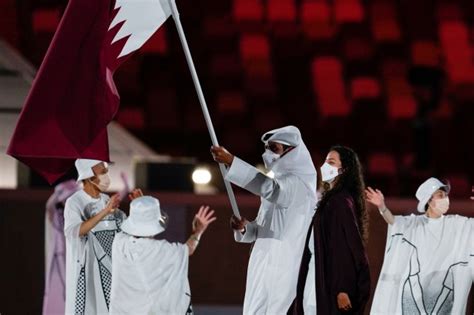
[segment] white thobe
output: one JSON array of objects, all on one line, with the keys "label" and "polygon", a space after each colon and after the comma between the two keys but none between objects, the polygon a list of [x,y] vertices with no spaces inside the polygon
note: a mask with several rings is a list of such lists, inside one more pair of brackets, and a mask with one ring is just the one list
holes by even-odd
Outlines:
[{"label": "white thobe", "polygon": [[93,314],[104,315],[109,313],[108,307],[110,299],[111,279],[111,259],[112,243],[115,235],[118,231],[122,222],[125,218],[125,214],[119,210],[107,216],[102,220],[85,236],[80,237],[79,233],[81,224],[95,215],[106,207],[109,197],[101,193],[99,198],[95,199],[82,190],[80,190],[67,199],[64,212],[65,222],[64,230],[66,241],[66,314]]},{"label": "white thobe", "polygon": [[[314,212],[316,200],[315,193],[301,178],[292,173],[276,173],[274,180],[263,174],[257,169],[235,156],[226,176],[227,180],[261,197],[261,205],[256,220],[247,224],[245,234],[235,232],[235,241],[245,243],[255,242],[249,261],[243,314],[266,314],[273,315],[286,314],[295,297],[299,270],[306,237]],[[308,177],[316,182],[316,173]]]},{"label": "white thobe", "polygon": [[190,309],[191,298],[188,277],[188,269],[189,253],[187,245],[179,243],[170,243],[164,240],[158,240],[147,238],[136,238],[121,231],[115,238],[112,251],[113,261],[113,268],[111,302],[111,309],[110,314],[150,315],[154,314],[185,315]]}]

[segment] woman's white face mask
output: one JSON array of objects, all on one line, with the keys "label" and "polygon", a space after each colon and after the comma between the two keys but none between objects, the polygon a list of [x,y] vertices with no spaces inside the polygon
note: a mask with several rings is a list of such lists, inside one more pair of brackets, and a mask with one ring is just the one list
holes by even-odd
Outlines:
[{"label": "woman's white face mask", "polygon": [[110,186],[111,181],[109,176],[107,172],[106,174],[97,175],[96,177],[99,179],[99,183],[94,183],[91,179],[91,183],[95,185],[101,192],[105,192]]},{"label": "woman's white face mask", "polygon": [[449,197],[444,197],[446,198],[438,199],[433,199],[430,203],[430,205],[433,211],[439,215],[444,215],[449,209],[450,202]]},{"label": "woman's white face mask", "polygon": [[327,163],[325,163],[321,166],[320,170],[321,170],[322,181],[328,183],[332,183],[334,180],[339,174],[339,168],[338,168]]}]

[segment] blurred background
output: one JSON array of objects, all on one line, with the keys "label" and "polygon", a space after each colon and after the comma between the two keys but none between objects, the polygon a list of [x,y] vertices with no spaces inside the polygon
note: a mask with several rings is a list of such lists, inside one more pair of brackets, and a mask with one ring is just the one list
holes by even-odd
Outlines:
[{"label": "blurred background", "polygon": [[[436,176],[452,183],[453,213],[473,216],[473,205],[469,201],[474,176],[474,1],[466,0],[177,0],[181,17],[220,143],[233,153],[254,164],[260,163],[263,146],[259,137],[267,130],[289,124],[298,126],[317,166],[321,165],[331,145],[342,144],[352,147],[359,155],[364,167],[366,183],[381,189],[390,198],[388,205],[399,213],[412,213],[415,190],[427,177]],[[210,140],[173,21],[168,21],[143,48],[127,61],[114,75],[121,98],[120,110],[110,127],[111,153],[116,165],[112,170],[114,190],[121,190],[120,173],[126,173],[132,186],[141,187],[169,203],[171,217],[176,217],[176,232],[169,235],[170,239],[183,240],[196,206],[208,202],[222,213],[216,226],[191,262],[190,277],[196,304],[205,306],[204,314],[239,312],[242,301],[249,247],[234,244],[227,225],[230,212],[220,176],[209,154]],[[0,220],[2,257],[0,261],[2,290],[6,292],[0,296],[0,314],[37,314],[41,312],[43,281],[43,243],[44,203],[53,190],[42,179],[5,154],[11,134],[32,81],[49,45],[67,4],[67,0],[0,0]],[[374,288],[383,257],[386,227],[377,213],[373,211],[369,247]],[[258,199],[236,189],[242,210],[250,218],[255,217]],[[75,177],[73,170],[66,178]]]}]

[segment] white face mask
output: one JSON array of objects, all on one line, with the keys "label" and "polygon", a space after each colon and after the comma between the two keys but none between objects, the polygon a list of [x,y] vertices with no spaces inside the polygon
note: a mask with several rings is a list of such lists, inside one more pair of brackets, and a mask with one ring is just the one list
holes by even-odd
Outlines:
[{"label": "white face mask", "polygon": [[99,183],[97,184],[92,181],[90,182],[93,184],[102,192],[105,192],[110,186],[111,181],[110,178],[108,174],[102,174],[95,176],[99,179]]},{"label": "white face mask", "polygon": [[444,198],[440,199],[433,199],[432,202],[431,208],[437,213],[441,215],[445,214],[448,211],[450,203],[448,196]]},{"label": "white face mask", "polygon": [[262,154],[262,158],[266,169],[271,170],[274,165],[276,162],[281,156],[278,154],[270,150],[264,150],[266,151]]},{"label": "white face mask", "polygon": [[327,163],[325,163],[321,166],[320,170],[321,170],[322,181],[328,183],[332,183],[334,180],[339,174],[339,170],[338,168]]}]

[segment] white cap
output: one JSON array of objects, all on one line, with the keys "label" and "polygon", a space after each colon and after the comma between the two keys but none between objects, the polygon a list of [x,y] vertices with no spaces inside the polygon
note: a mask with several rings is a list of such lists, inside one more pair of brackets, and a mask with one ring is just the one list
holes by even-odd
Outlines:
[{"label": "white cap", "polygon": [[125,220],[121,226],[121,229],[127,234],[135,236],[153,236],[165,231],[164,225],[159,222],[164,222],[164,218],[161,213],[160,204],[158,199],[148,196],[143,196],[133,200],[130,205],[130,216]]},{"label": "white cap", "polygon": [[101,163],[104,163],[107,167],[107,163],[99,160],[87,159],[77,159],[75,163],[75,167],[76,167],[78,173],[78,177],[77,181],[81,181],[95,176],[92,169],[95,166]]},{"label": "white cap", "polygon": [[436,191],[440,189],[444,189],[448,194],[450,189],[448,185],[444,184],[439,180],[434,177],[430,178],[420,185],[416,193],[416,197],[419,201],[417,208],[418,212],[424,213],[426,205]]}]

